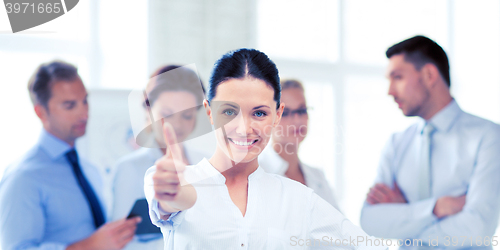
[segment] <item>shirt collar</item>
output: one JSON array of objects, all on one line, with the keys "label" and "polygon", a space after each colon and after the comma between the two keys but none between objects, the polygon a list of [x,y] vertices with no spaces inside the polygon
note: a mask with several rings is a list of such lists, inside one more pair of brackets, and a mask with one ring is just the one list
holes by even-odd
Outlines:
[{"label": "shirt collar", "polygon": [[200,181],[209,179],[215,182],[215,184],[225,184],[225,177],[205,158],[203,158],[200,163],[196,164],[194,169],[197,173],[196,180],[194,180],[195,183]]},{"label": "shirt collar", "polygon": [[248,178],[249,181],[254,179],[256,178],[258,179],[264,172],[264,171],[259,165],[256,170],[249,175]]},{"label": "shirt collar", "polygon": [[72,148],[71,146],[62,140],[51,134],[44,129],[43,128],[40,136],[39,139],[39,144],[47,153],[50,157],[50,158],[55,160],[63,155]]},{"label": "shirt collar", "polygon": [[[205,176],[201,179],[204,179],[208,177],[212,177],[213,180],[218,184],[225,184],[226,180],[226,178],[208,161],[209,160],[205,158],[197,165],[202,167],[202,171]],[[257,178],[263,174],[263,170],[259,166],[257,169],[248,176],[248,180],[253,180],[251,179]]]},{"label": "shirt collar", "polygon": [[[453,98],[452,101],[446,106],[433,116],[433,117],[427,122],[432,124],[437,130],[445,132],[449,130],[455,121],[462,112],[463,112],[457,103]],[[422,132],[425,125],[425,123],[422,127]]]}]

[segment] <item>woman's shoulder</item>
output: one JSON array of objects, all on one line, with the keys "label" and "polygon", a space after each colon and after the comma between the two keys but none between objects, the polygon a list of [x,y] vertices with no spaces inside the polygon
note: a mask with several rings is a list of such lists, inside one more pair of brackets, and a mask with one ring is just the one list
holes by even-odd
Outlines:
[{"label": "woman's shoulder", "polygon": [[193,165],[186,166],[184,173],[185,180],[189,183],[193,185],[208,185],[221,182],[223,178],[221,173],[214,168],[208,160],[207,158],[202,158],[200,161]]},{"label": "woman's shoulder", "polygon": [[272,210],[276,209],[282,213],[286,213],[288,217],[301,216],[305,214],[309,214],[312,209],[315,205],[317,199],[313,190],[299,182],[277,174],[265,173],[259,177],[258,185],[253,185],[258,187],[257,189],[253,189],[254,193],[257,192],[262,206]]},{"label": "woman's shoulder", "polygon": [[262,179],[261,181],[264,185],[274,189],[279,190],[284,194],[297,195],[301,195],[310,196],[314,192],[311,188],[306,186],[299,182],[283,176],[282,175],[270,173],[263,171],[262,175]]}]

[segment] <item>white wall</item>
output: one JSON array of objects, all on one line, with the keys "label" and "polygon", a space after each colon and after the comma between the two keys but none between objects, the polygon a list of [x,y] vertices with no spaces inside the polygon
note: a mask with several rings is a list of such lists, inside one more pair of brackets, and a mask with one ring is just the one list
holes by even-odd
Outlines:
[{"label": "white wall", "polygon": [[149,54],[148,65],[150,73],[162,65],[171,63],[184,64],[195,63],[201,75],[202,80],[206,83],[214,62],[222,55],[228,51],[243,47],[254,47],[255,21],[255,12],[254,1],[230,0],[150,0],[149,5]]}]

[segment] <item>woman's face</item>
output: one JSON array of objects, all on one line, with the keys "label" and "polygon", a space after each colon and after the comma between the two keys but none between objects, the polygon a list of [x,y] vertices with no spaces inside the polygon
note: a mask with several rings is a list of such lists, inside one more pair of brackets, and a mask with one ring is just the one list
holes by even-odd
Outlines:
[{"label": "woman's face", "polygon": [[273,129],[279,122],[283,106],[282,104],[277,111],[274,99],[274,90],[263,81],[255,78],[245,78],[243,79],[230,79],[218,85],[216,95],[212,100],[209,106],[205,103],[209,117],[216,130],[217,146],[218,150],[222,150],[231,160],[237,163],[244,162],[249,162],[255,159],[262,151],[267,144],[271,135]]},{"label": "woman's face", "polygon": [[282,91],[281,101],[286,105],[282,118],[279,124],[274,131],[273,136],[273,141],[277,143],[293,145],[298,146],[299,143],[303,141],[307,134],[308,118],[306,102],[303,90],[296,88],[290,88]]},{"label": "woman's face", "polygon": [[[161,93],[153,104],[151,110],[156,121],[163,118],[165,123],[166,122],[170,123],[175,130],[177,141],[184,141],[194,129],[196,122],[196,108],[197,104],[195,96],[189,92],[185,91],[170,91]],[[154,133],[156,141],[161,145],[164,145],[163,140],[163,132],[159,129],[155,129]]]}]

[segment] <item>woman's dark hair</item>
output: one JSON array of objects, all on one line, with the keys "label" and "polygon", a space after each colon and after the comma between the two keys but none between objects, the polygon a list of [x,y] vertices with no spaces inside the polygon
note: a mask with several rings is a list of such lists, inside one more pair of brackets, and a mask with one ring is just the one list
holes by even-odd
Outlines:
[{"label": "woman's dark hair", "polygon": [[[148,98],[146,101],[146,105],[152,106],[161,93],[172,91],[185,91],[194,95],[198,105],[202,105],[203,100],[205,97],[205,90],[201,81],[196,72],[188,68],[177,65],[167,65],[156,70],[151,76],[153,85],[147,94]],[[201,85],[201,91],[199,90]]]},{"label": "woman's dark hair", "polygon": [[221,57],[215,64],[209,83],[208,101],[210,102],[216,95],[217,88],[221,83],[230,79],[242,79],[248,77],[252,77],[263,81],[268,85],[274,89],[274,99],[277,104],[278,109],[280,104],[281,89],[278,69],[273,61],[264,53],[254,49],[249,49],[243,48],[229,52]]},{"label": "woman's dark hair", "polygon": [[71,82],[79,78],[78,71],[76,67],[68,63],[61,61],[56,60],[41,65],[36,69],[34,73],[31,77],[28,83],[28,89],[30,96],[31,101],[34,105],[39,104],[43,106],[48,109],[48,103],[52,95],[52,88],[55,83],[60,81],[64,81]]},{"label": "woman's dark hair", "polygon": [[442,47],[432,40],[424,36],[419,35],[405,40],[390,47],[386,52],[387,59],[395,55],[403,54],[405,61],[412,63],[418,71],[426,64],[430,63],[435,65],[448,86],[449,88],[451,83],[450,78],[450,68],[448,58]]}]

